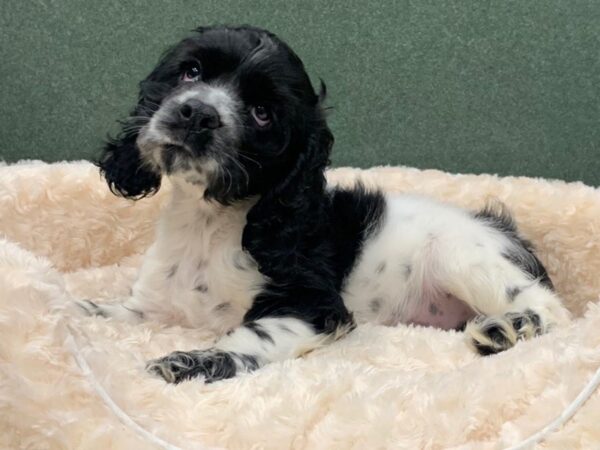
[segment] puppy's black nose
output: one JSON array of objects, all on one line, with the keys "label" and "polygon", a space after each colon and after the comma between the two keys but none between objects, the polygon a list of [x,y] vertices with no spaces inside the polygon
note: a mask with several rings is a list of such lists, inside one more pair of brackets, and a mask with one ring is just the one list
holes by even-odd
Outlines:
[{"label": "puppy's black nose", "polygon": [[222,126],[218,112],[214,107],[206,104],[196,99],[190,99],[180,105],[178,110],[179,120],[189,126],[191,125],[200,128],[215,129]]}]

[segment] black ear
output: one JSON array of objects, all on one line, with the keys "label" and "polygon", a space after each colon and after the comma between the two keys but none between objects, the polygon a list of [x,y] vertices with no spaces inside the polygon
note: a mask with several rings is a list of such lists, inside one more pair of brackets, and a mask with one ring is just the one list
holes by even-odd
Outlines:
[{"label": "black ear", "polygon": [[99,159],[96,163],[101,173],[105,178],[113,194],[136,200],[153,194],[160,188],[161,180],[160,172],[152,168],[141,156],[140,151],[136,143],[140,129],[148,123],[155,108],[159,102],[149,97],[155,89],[150,89],[146,86],[152,81],[150,77],[140,83],[140,92],[138,98],[138,103],[131,113],[128,120],[121,122],[122,130],[115,138],[109,138]]},{"label": "black ear", "polygon": [[324,172],[330,161],[331,150],[334,142],[334,137],[327,125],[322,106],[326,96],[326,88],[322,80],[319,94],[315,99],[316,115],[307,125],[305,133],[304,146],[300,150],[292,169],[274,188],[270,194],[276,198],[304,196],[309,192],[318,193],[325,188],[325,179]]},{"label": "black ear", "polygon": [[160,173],[153,172],[142,159],[136,143],[137,133],[123,131],[117,138],[109,140],[105,146],[103,154],[96,164],[100,169],[101,174],[105,177],[110,189],[114,194],[133,199],[139,199],[155,193],[159,189],[161,181]]},{"label": "black ear", "polygon": [[[247,223],[242,234],[242,246],[250,252],[259,265],[261,272],[276,279],[281,267],[282,257],[286,262],[295,260],[297,253],[306,248],[307,243],[323,242],[323,227],[330,225],[327,217],[330,213],[324,200],[326,185],[325,173],[334,139],[323,117],[318,104],[318,112],[315,118],[308,124],[305,138],[301,140],[301,147],[291,165],[291,170],[287,170],[284,176],[262,195],[256,204],[247,214]],[[279,257],[274,258],[273,249],[277,249],[275,254]],[[323,248],[317,245],[316,250]]]},{"label": "black ear", "polygon": [[319,223],[322,219],[321,211],[324,205],[323,197],[326,186],[325,170],[329,162],[329,156],[334,141],[333,136],[323,118],[318,123],[314,124],[305,142],[305,146],[298,154],[290,170],[286,172],[285,176],[264,193],[256,204],[249,212],[247,216],[247,224],[244,230],[242,242],[245,248],[253,252],[261,252],[260,246],[264,239],[271,239],[280,233],[282,229],[293,229],[297,231],[294,236],[308,235],[321,228]]},{"label": "black ear", "polygon": [[156,193],[160,187],[161,181],[160,170],[151,166],[141,156],[140,151],[136,143],[140,129],[149,122],[152,116],[159,107],[162,99],[174,87],[168,82],[172,75],[172,68],[168,65],[176,50],[175,46],[167,51],[147,78],[139,83],[138,103],[132,110],[129,118],[121,123],[123,130],[114,138],[109,138],[99,159],[96,163],[107,182],[111,191],[117,195],[136,200]]},{"label": "black ear", "polygon": [[329,160],[331,150],[334,140],[332,133],[325,124],[319,124],[317,129],[313,130],[309,136],[304,150],[299,153],[296,161],[292,169],[284,179],[280,183],[275,186],[270,194],[274,197],[282,199],[285,198],[290,199],[298,196],[302,197],[309,192],[319,193],[325,188],[325,179],[324,172],[330,161]]}]

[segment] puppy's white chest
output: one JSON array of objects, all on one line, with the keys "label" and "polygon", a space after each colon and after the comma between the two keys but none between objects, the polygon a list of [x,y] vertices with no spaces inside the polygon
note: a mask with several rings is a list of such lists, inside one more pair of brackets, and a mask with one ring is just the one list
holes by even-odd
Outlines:
[{"label": "puppy's white chest", "polygon": [[183,249],[180,261],[175,272],[166,281],[167,297],[171,299],[174,307],[178,309],[185,315],[184,322],[192,326],[209,325],[219,332],[226,331],[240,323],[245,312],[250,308],[253,298],[261,289],[263,281],[252,260],[241,248],[241,244],[229,240],[227,236],[222,236],[216,231],[206,247],[191,243],[189,250]]},{"label": "puppy's white chest", "polygon": [[201,326],[213,328],[215,332],[222,333],[239,324],[252,303],[254,297],[262,288],[264,281],[253,260],[241,247],[241,238],[247,210],[251,204],[222,208],[175,195],[159,223],[157,240],[147,253],[138,281],[134,287],[134,296],[152,297],[154,309],[160,320],[194,327]]}]

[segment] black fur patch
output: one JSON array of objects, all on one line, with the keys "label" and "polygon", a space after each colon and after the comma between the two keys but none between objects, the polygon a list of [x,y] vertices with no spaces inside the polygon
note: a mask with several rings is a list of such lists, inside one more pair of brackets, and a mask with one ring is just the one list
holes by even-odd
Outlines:
[{"label": "black fur patch", "polygon": [[[332,221],[331,225],[334,232],[336,279],[336,284],[340,287],[354,264],[357,257],[360,253],[365,240],[379,231],[385,210],[385,200],[381,192],[367,190],[362,184],[357,184],[354,188],[346,189],[338,189],[334,191],[331,202],[332,214]],[[385,268],[385,261],[376,268],[382,273]]]},{"label": "black fur patch", "polygon": [[260,339],[265,340],[271,343],[274,343],[274,341],[270,334],[266,331],[264,329],[261,325],[255,322],[249,322],[242,325],[244,326],[255,333]]},{"label": "black fur patch", "polygon": [[239,359],[241,363],[248,372],[253,371],[259,368],[259,364],[257,360],[254,356],[246,354],[233,353],[234,356]]},{"label": "black fur patch", "polygon": [[314,115],[309,128],[296,129],[291,137],[291,146],[298,150],[285,175],[265,193],[247,215],[247,223],[243,233],[242,244],[255,260],[261,273],[271,280],[254,300],[252,307],[245,316],[245,321],[251,321],[265,316],[294,317],[305,321],[313,327],[317,333],[332,333],[343,324],[352,323],[352,317],[345,306],[339,292],[343,277],[353,262],[354,252],[350,252],[345,258],[336,251],[336,246],[349,242],[357,249],[359,245],[341,236],[336,242],[335,225],[335,200],[326,193],[324,170],[328,162],[333,138],[325,123],[321,113]]},{"label": "black fur patch", "polygon": [[[161,186],[161,175],[150,169],[143,162],[136,144],[137,132],[141,126],[139,117],[143,117],[142,123],[149,121],[153,108],[148,105],[140,103],[131,113],[136,119],[123,123],[124,129],[117,137],[108,141],[104,148],[104,153],[96,164],[100,169],[101,174],[105,177],[110,189],[113,193],[127,198],[138,199],[154,194]],[[130,121],[136,120],[133,125]]]},{"label": "black fur patch", "polygon": [[354,323],[351,315],[347,310],[340,295],[342,285],[361,249],[364,241],[369,235],[378,231],[385,206],[385,201],[381,193],[368,191],[360,185],[353,189],[338,189],[329,194],[324,191],[323,162],[317,168],[298,170],[294,177],[286,180],[285,189],[277,190],[277,198],[263,197],[247,216],[248,221],[243,236],[243,245],[258,264],[260,271],[272,281],[256,298],[252,307],[245,316],[245,320],[250,321],[266,316],[289,316],[301,319],[312,325],[317,333],[332,333],[342,326]]},{"label": "black fur patch", "polygon": [[510,302],[513,302],[518,295],[522,292],[522,289],[518,287],[514,286],[506,289],[506,294]]},{"label": "black fur patch", "polygon": [[538,279],[541,284],[553,290],[553,285],[545,268],[537,257],[532,243],[521,236],[514,221],[507,208],[501,204],[496,205],[489,205],[482,210],[474,214],[475,218],[500,231],[515,244],[515,249],[502,255],[525,272],[531,275],[533,279]]}]

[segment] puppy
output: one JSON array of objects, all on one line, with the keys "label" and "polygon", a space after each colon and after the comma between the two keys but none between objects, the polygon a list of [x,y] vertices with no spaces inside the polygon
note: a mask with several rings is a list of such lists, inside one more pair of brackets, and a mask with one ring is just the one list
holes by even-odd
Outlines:
[{"label": "puppy", "polygon": [[113,192],[134,200],[157,192],[163,176],[171,179],[172,195],[158,222],[156,240],[147,252],[130,298],[110,304],[79,303],[89,313],[131,321],[154,320],[211,328],[221,336],[211,348],[187,352],[177,351],[147,364],[149,370],[174,383],[196,377],[212,382],[257,369],[268,363],[293,358],[345,335],[358,323],[372,322],[391,326],[410,323],[450,329],[464,328],[476,351],[486,356],[509,348],[519,340],[534,337],[569,319],[530,243],[521,237],[507,211],[488,209],[474,214],[420,197],[369,191],[359,185],[349,190],[327,186],[324,175],[334,140],[323,115],[324,84],[317,95],[299,57],[272,33],[255,27],[203,27],[168,51],[141,85],[138,101],[120,135],[107,144],[98,165]]}]

